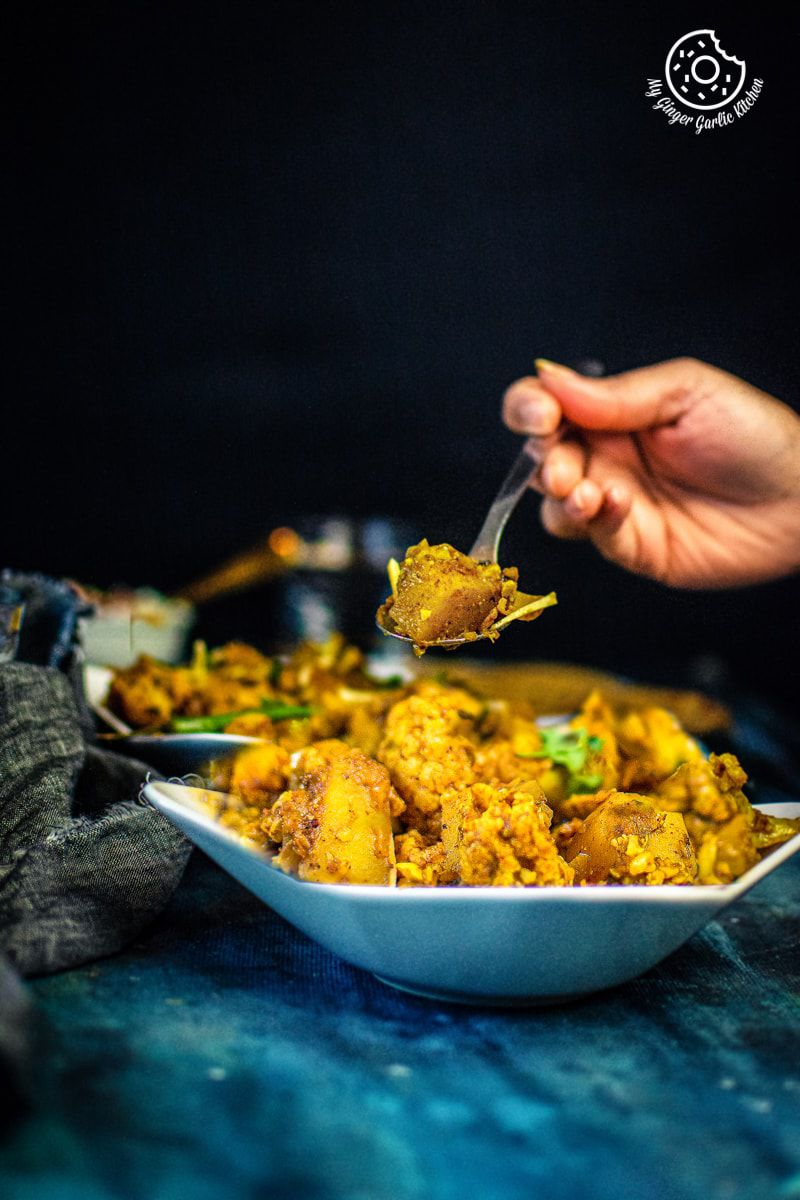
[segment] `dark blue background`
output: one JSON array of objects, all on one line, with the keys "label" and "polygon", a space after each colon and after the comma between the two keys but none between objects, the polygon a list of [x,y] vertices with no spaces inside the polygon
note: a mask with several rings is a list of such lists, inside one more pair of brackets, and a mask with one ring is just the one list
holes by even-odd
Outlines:
[{"label": "dark blue background", "polygon": [[[798,401],[796,189],[798,33],[788,18],[731,8],[509,3],[133,5],[19,6],[7,38],[14,102],[9,130],[12,192],[7,365],[13,369],[4,434],[4,558],[11,564],[90,579],[176,586],[280,523],[311,512],[389,513],[409,517],[421,533],[467,545],[516,445],[497,419],[501,390],[539,355],[571,362],[597,357],[611,372],[681,354],[692,354],[736,372],[793,404]],[[735,678],[792,698],[798,589],[795,581],[729,595],[679,595],[622,575],[584,547],[551,543],[538,531],[532,499],[516,516],[506,551],[532,590],[559,589],[561,609],[507,644],[508,653],[578,659],[656,675],[712,655],[728,661]],[[714,26],[723,44],[765,81],[763,94],[747,117],[701,136],[669,125],[644,96],[647,76],[660,75],[671,42],[700,22]]]}]

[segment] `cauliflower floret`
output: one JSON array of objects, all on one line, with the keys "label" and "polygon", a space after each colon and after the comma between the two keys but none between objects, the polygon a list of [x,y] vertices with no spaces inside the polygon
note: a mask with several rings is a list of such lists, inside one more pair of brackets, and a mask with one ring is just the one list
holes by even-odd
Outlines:
[{"label": "cauliflower floret", "polygon": [[110,708],[135,728],[160,727],[166,725],[175,713],[179,713],[187,709],[191,696],[191,686],[186,668],[172,668],[147,655],[141,655],[130,667],[116,671],[109,687],[107,702]]},{"label": "cauliflower floret", "polygon": [[738,813],[750,810],[749,802],[741,790],[747,781],[747,776],[735,756],[730,754],[716,755],[712,754],[708,760],[702,759],[681,764],[668,778],[660,783],[655,791],[659,806],[669,811],[692,812],[705,819],[718,823],[726,822]]},{"label": "cauliflower floret", "polygon": [[246,804],[270,807],[287,785],[290,772],[290,754],[282,746],[268,742],[245,749],[236,756],[233,764],[229,786],[232,793],[242,799]]},{"label": "cauliflower floret", "polygon": [[438,837],[441,825],[441,796],[447,789],[468,787],[474,780],[475,746],[468,735],[474,729],[474,719],[458,706],[458,702],[444,693],[435,698],[411,696],[393,705],[387,716],[384,736],[376,756],[388,769],[395,787],[407,806],[405,824],[433,838]]},{"label": "cauliflower floret", "polygon": [[800,822],[767,815],[754,809],[742,790],[747,781],[747,776],[734,754],[711,754],[709,759],[684,763],[657,788],[653,803],[666,810],[682,812],[697,855],[700,882],[706,884],[729,883],[758,862],[759,851],[786,840],[800,830]]},{"label": "cauliflower floret", "polygon": [[431,840],[415,829],[395,837],[395,849],[397,861],[398,887],[423,886],[434,886],[454,882],[454,874],[447,864],[445,846],[441,840]]},{"label": "cauliflower floret", "polygon": [[585,775],[601,775],[603,789],[613,789],[619,784],[620,760],[620,751],[614,727],[614,712],[598,690],[594,690],[589,695],[571,722],[572,728],[584,728],[591,739],[599,739],[600,746],[589,753],[583,769]]},{"label": "cauliflower floret", "polygon": [[510,783],[517,779],[538,779],[549,767],[549,760],[532,756],[540,752],[542,745],[541,734],[534,720],[510,714],[504,719],[502,733],[491,737],[481,743],[477,750],[475,760],[475,771],[477,780],[489,783]]},{"label": "cauliflower floret", "polygon": [[553,815],[540,788],[533,780],[507,787],[496,787],[479,782],[457,794],[446,798],[445,813],[464,813],[463,821],[454,820],[455,834],[450,856],[457,860],[461,883],[474,886],[569,886],[573,879],[573,871],[559,854],[549,827]]},{"label": "cauliflower floret", "polygon": [[619,786],[626,791],[645,793],[650,791],[669,776],[682,763],[702,762],[703,755],[699,744],[684,731],[676,717],[665,709],[651,707],[629,712],[617,722],[616,732],[623,758]]}]

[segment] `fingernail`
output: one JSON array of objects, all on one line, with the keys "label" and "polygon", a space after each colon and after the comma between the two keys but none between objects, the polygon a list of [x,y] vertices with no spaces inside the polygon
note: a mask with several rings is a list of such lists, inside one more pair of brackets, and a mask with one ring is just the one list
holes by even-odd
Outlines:
[{"label": "fingernail", "polygon": [[627,502],[627,495],[624,489],[617,485],[613,485],[606,491],[606,506],[612,511],[618,511],[622,509]]},{"label": "fingernail", "polygon": [[549,404],[543,404],[534,400],[529,400],[521,404],[518,412],[519,420],[527,432],[535,436],[543,436],[551,433],[554,428],[553,415]]},{"label": "fingernail", "polygon": [[574,488],[569,498],[569,504],[578,516],[583,515],[586,505],[586,488],[583,480]]},{"label": "fingernail", "polygon": [[571,375],[575,373],[571,368],[544,358],[538,358],[534,360],[537,372],[542,372],[554,374],[562,373]]}]

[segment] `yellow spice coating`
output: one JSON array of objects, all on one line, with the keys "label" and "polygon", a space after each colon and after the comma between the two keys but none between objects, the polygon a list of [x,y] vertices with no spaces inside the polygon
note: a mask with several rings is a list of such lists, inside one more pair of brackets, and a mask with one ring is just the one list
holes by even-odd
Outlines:
[{"label": "yellow spice coating", "polygon": [[657,785],[655,802],[663,808],[682,812],[697,854],[700,883],[727,883],[737,878],[759,860],[760,851],[784,840],[798,830],[798,823],[759,812],[752,807],[742,789],[747,782],[747,776],[735,756],[711,754],[708,760],[702,758],[681,764],[671,776]]},{"label": "yellow spice coating", "polygon": [[458,854],[460,877],[463,883],[475,886],[569,886],[573,880],[573,870],[560,855],[549,826],[552,815],[541,789],[530,783],[523,787],[495,788],[478,782],[471,790],[471,810],[465,818]]},{"label": "yellow spice coating", "polygon": [[687,734],[673,714],[662,708],[649,707],[627,713],[617,723],[616,738],[626,757],[620,779],[620,787],[629,791],[646,792],[673,772],[681,763],[702,761],[703,755],[698,743]]},{"label": "yellow spice coating", "polygon": [[290,756],[288,751],[280,745],[268,741],[238,753],[233,763],[229,785],[230,789],[248,804],[270,806],[287,785],[290,772]]},{"label": "yellow spice coating", "polygon": [[395,844],[397,863],[398,887],[419,886],[436,886],[455,882],[457,877],[447,862],[445,846],[441,840],[432,841],[417,830],[412,829],[405,833],[396,835]]}]

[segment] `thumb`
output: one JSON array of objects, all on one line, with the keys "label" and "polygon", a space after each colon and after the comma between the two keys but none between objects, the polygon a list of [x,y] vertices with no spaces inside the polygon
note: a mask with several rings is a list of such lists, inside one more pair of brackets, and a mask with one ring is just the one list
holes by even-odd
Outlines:
[{"label": "thumb", "polygon": [[539,381],[559,402],[565,418],[574,425],[586,429],[624,432],[644,429],[675,422],[685,410],[696,384],[701,364],[695,360],[682,358],[604,378],[583,376],[569,368],[542,358],[535,360]]}]

